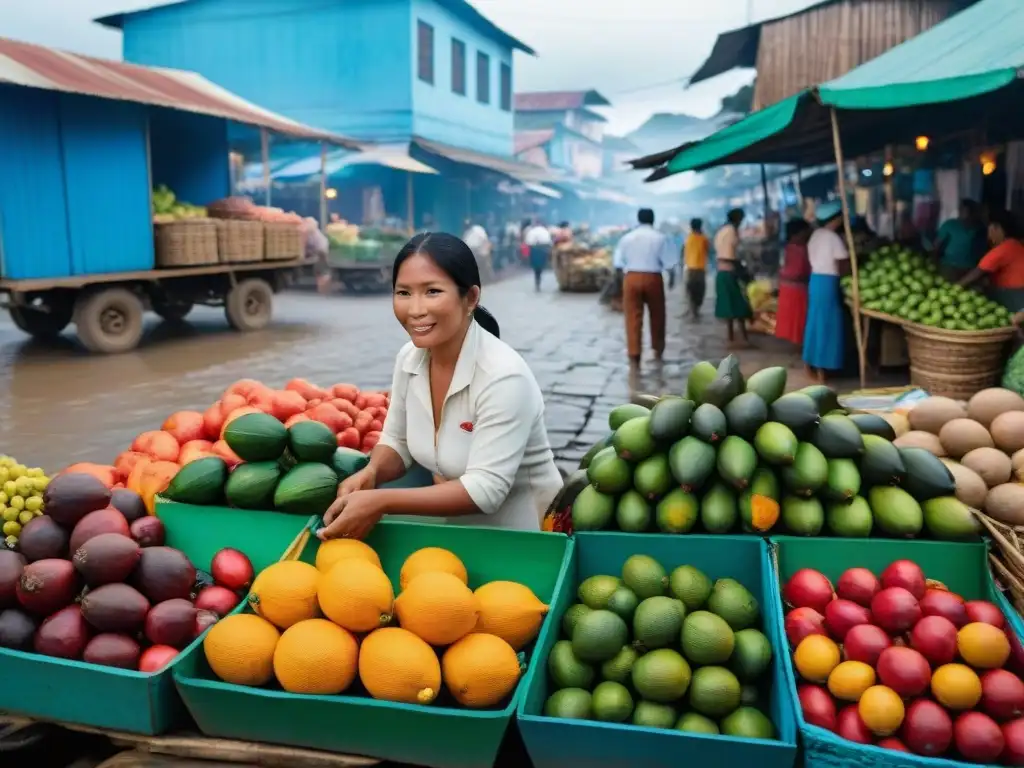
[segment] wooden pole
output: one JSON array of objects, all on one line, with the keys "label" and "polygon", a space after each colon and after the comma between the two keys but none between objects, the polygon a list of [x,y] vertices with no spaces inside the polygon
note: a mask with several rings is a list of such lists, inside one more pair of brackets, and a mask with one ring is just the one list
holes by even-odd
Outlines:
[{"label": "wooden pole", "polygon": [[414,200],[414,175],[410,170],[407,174],[406,194],[407,200],[407,218],[410,237],[415,233]]},{"label": "wooden pole", "polygon": [[320,204],[319,208],[320,216],[320,224],[321,230],[325,230],[327,226],[328,220],[327,179],[326,167],[327,163],[327,148],[325,142],[321,142],[320,165]]},{"label": "wooden pole", "polygon": [[845,236],[850,257],[853,291],[853,309],[855,338],[858,350],[859,375],[861,388],[866,387],[866,348],[863,338],[860,310],[860,299],[857,257],[846,190],[845,169],[837,113],[833,107],[830,111],[832,133],[838,184]]},{"label": "wooden pole", "polygon": [[264,205],[271,206],[271,185],[270,162],[269,139],[269,134],[266,128],[260,128],[261,154],[261,159],[263,175],[263,181],[265,189],[265,200]]}]

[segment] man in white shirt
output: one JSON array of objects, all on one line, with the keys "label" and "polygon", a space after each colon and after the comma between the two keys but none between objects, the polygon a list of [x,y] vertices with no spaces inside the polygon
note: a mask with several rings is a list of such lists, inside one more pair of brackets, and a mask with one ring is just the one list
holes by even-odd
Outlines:
[{"label": "man in white shirt", "polygon": [[624,272],[623,285],[623,310],[625,315],[627,351],[631,366],[635,371],[639,366],[642,349],[643,318],[645,305],[650,317],[651,344],[657,363],[661,361],[665,346],[666,311],[663,272],[670,272],[670,288],[674,283],[677,258],[669,238],[664,234],[654,229],[654,211],[644,208],[638,214],[639,225],[620,240],[614,255],[614,267]]},{"label": "man in white shirt", "polygon": [[475,224],[467,219],[466,224],[467,228],[462,239],[469,246],[477,260],[482,282],[486,284],[492,282],[494,274],[492,258],[492,249],[490,240],[486,231],[480,224]]},{"label": "man in white shirt", "polygon": [[549,230],[539,220],[535,220],[526,231],[524,238],[524,243],[529,250],[529,260],[535,276],[535,291],[540,291],[542,274],[550,259],[553,243],[553,238]]}]

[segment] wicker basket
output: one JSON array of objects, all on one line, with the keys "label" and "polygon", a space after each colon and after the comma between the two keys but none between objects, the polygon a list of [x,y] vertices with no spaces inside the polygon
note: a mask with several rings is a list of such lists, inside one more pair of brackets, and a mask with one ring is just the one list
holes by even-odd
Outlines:
[{"label": "wicker basket", "polygon": [[280,222],[264,222],[265,248],[264,252],[266,260],[298,260],[304,255],[304,241],[301,229],[299,224]]},{"label": "wicker basket", "polygon": [[233,263],[256,262],[264,260],[264,231],[262,222],[226,219],[216,219],[217,237],[220,263]]},{"label": "wicker basket", "polygon": [[212,219],[189,219],[186,220],[154,224],[154,234],[156,266],[162,268],[209,265],[219,263],[217,225]]},{"label": "wicker basket", "polygon": [[564,292],[600,292],[611,275],[611,269],[604,269],[582,268],[572,253],[559,253],[557,250],[554,254],[554,269],[560,290]]},{"label": "wicker basket", "polygon": [[1011,526],[995,519],[980,511],[972,510],[982,526],[982,533],[990,535],[992,543],[989,554],[989,563],[994,576],[999,584],[1006,588],[1007,595],[1017,612],[1024,617],[1024,528],[1017,526]]},{"label": "wicker basket", "polygon": [[958,399],[968,399],[980,389],[997,386],[1005,360],[1006,345],[1016,332],[1012,327],[983,331],[951,331],[933,328],[914,323],[903,323],[907,339],[912,383],[933,394]]}]

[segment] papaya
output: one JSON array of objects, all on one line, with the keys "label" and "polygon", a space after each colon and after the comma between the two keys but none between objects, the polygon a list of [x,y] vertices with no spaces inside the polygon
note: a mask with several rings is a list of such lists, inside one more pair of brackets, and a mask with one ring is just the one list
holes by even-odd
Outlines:
[{"label": "papaya", "polygon": [[601,530],[608,527],[615,513],[616,505],[614,497],[600,492],[592,485],[587,485],[573,501],[571,515],[573,531]]},{"label": "papaya", "polygon": [[838,502],[848,502],[859,494],[861,486],[861,478],[855,462],[850,459],[828,459],[828,470],[826,482],[822,493],[828,500]]},{"label": "papaya", "polygon": [[170,482],[164,494],[174,502],[203,506],[215,505],[223,499],[224,487],[228,477],[227,467],[223,459],[213,456],[194,460],[182,467]]},{"label": "papaya", "polygon": [[800,496],[810,496],[826,483],[828,475],[828,465],[825,457],[818,448],[809,443],[800,443],[797,450],[793,464],[782,469],[783,480],[788,489],[793,493]]},{"label": "papaya", "polygon": [[869,490],[868,501],[873,513],[874,521],[882,532],[893,538],[915,538],[920,535],[923,527],[923,512],[917,501],[903,489],[894,487],[878,486]]},{"label": "papaya", "polygon": [[978,521],[968,507],[953,495],[948,495],[929,499],[922,504],[925,527],[931,535],[940,540],[972,540],[977,538],[981,531]]},{"label": "papaya", "polygon": [[920,501],[926,501],[933,498],[954,495],[957,487],[955,479],[950,471],[942,461],[924,448],[898,448],[898,452],[906,470],[906,474],[902,487],[915,498]]},{"label": "papaya", "polygon": [[871,535],[873,527],[873,515],[867,500],[861,496],[856,496],[847,502],[833,502],[827,505],[826,518],[829,530],[837,536],[848,538],[865,538]]},{"label": "papaya", "polygon": [[889,423],[881,417],[874,414],[863,414],[852,414],[848,417],[855,424],[862,434],[876,435],[892,441],[897,437],[895,431]]},{"label": "papaya", "polygon": [[701,488],[714,471],[716,463],[716,453],[714,448],[710,445],[693,436],[687,436],[673,445],[669,452],[669,464],[672,475],[684,491],[692,492]]},{"label": "papaya", "polygon": [[739,437],[732,435],[725,439],[717,453],[717,467],[719,475],[723,480],[738,490],[742,490],[748,487],[751,478],[757,466],[757,455],[751,444]]},{"label": "papaya", "polygon": [[671,491],[658,503],[655,513],[655,519],[658,530],[664,533],[674,533],[679,534],[688,533],[695,526],[699,516],[700,504],[696,496],[678,488]]},{"label": "papaya", "polygon": [[656,445],[650,431],[650,415],[630,419],[625,422],[615,431],[612,442],[619,457],[631,462],[643,461],[654,453]]},{"label": "papaya", "polygon": [[701,361],[692,368],[688,376],[687,385],[687,399],[699,404],[704,402],[704,393],[715,378],[717,371],[716,366],[707,361]]},{"label": "papaya", "polygon": [[871,486],[889,485],[901,483],[906,473],[906,469],[898,449],[889,441],[882,437],[874,435],[862,435],[864,446],[864,452],[860,460],[861,476],[864,484]]},{"label": "papaya", "polygon": [[799,392],[794,392],[782,396],[772,403],[769,412],[770,420],[784,424],[795,433],[801,439],[806,436],[811,427],[818,422],[819,414],[817,404],[809,395]]},{"label": "papaya", "polygon": [[667,455],[663,453],[658,453],[641,462],[635,468],[633,478],[635,488],[645,499],[654,500],[659,498],[669,491],[673,484],[673,480]]},{"label": "papaya", "polygon": [[617,455],[615,447],[610,446],[597,454],[587,470],[588,478],[598,491],[609,494],[618,494],[623,492],[632,484],[632,470],[628,462]]},{"label": "papaya", "polygon": [[758,394],[747,392],[737,396],[728,403],[724,409],[729,434],[737,435],[746,440],[753,440],[758,430],[768,420],[768,405]]},{"label": "papaya", "polygon": [[595,456],[610,445],[614,433],[610,433],[593,444],[582,458],[579,465],[579,469],[587,469]]},{"label": "papaya", "polygon": [[623,425],[627,421],[631,419],[650,415],[650,409],[644,406],[631,403],[618,406],[611,411],[608,418],[609,428],[613,432]]},{"label": "papaya", "polygon": [[799,443],[797,437],[790,428],[780,422],[767,422],[758,429],[754,438],[754,446],[761,458],[768,463],[774,465],[788,465],[794,462]]},{"label": "papaya", "polygon": [[816,384],[801,388],[798,392],[805,394],[812,398],[816,404],[820,414],[826,414],[840,408],[837,393],[832,389],[824,385]]},{"label": "papaya", "polygon": [[620,497],[616,509],[616,522],[620,531],[635,533],[643,533],[649,529],[652,517],[650,506],[645,498],[638,492],[634,490],[628,490]]},{"label": "papaya", "polygon": [[724,482],[715,482],[701,500],[700,513],[702,525],[707,532],[713,534],[724,534],[729,532],[735,527],[738,516],[737,501],[735,494]]},{"label": "papaya", "polygon": [[688,432],[691,418],[696,406],[693,401],[678,397],[665,397],[651,410],[650,421],[650,433],[652,438],[659,443],[670,444],[682,439]]},{"label": "papaya", "polygon": [[[740,496],[739,507],[742,527],[745,532],[765,532],[770,529],[779,515],[778,503],[781,497],[781,490],[778,478],[772,470],[766,467],[758,467],[754,472],[748,489]],[[754,497],[761,499],[756,510],[765,514],[755,515]],[[774,510],[764,505],[764,501],[770,501],[775,502]],[[769,521],[773,510],[775,519]]]},{"label": "papaya", "polygon": [[818,449],[829,459],[853,459],[858,457],[863,453],[864,447],[862,435],[854,422],[844,415],[832,413],[822,417],[816,427],[811,440]]},{"label": "papaya", "polygon": [[772,403],[784,394],[787,381],[787,372],[785,368],[780,366],[776,366],[760,370],[751,375],[746,382],[746,392],[758,394],[768,405]]},{"label": "papaya", "polygon": [[721,408],[744,391],[745,383],[739,367],[739,362],[735,355],[730,354],[719,363],[715,377],[708,386],[704,393],[703,402],[711,404]]},{"label": "papaya", "polygon": [[691,418],[691,434],[710,444],[717,444],[726,437],[728,433],[727,423],[725,415],[719,407],[709,403],[704,403],[696,409]]},{"label": "papaya", "polygon": [[825,515],[820,501],[816,497],[802,498],[788,495],[781,504],[783,523],[790,533],[801,536],[815,536],[820,533],[824,525]]}]

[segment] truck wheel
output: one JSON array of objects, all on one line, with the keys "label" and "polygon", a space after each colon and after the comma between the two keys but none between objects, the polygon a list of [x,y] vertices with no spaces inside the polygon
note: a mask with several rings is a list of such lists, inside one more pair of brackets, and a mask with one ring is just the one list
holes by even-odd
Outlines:
[{"label": "truck wheel", "polygon": [[53,305],[48,312],[35,307],[17,306],[10,306],[9,312],[13,322],[20,330],[37,338],[54,338],[60,335],[70,322],[72,318],[72,310],[70,306]]},{"label": "truck wheel", "polygon": [[195,306],[192,302],[154,302],[152,307],[154,312],[163,319],[169,322],[179,322],[185,319]]},{"label": "truck wheel", "polygon": [[228,294],[225,303],[225,312],[229,323],[234,330],[245,331],[260,330],[269,324],[272,313],[273,291],[269,283],[260,278],[250,278],[240,282],[233,287]]},{"label": "truck wheel", "polygon": [[81,295],[76,304],[74,316],[79,338],[87,349],[93,352],[112,354],[125,352],[135,348],[140,341],[143,331],[144,304],[136,294],[124,288],[109,288]]}]

